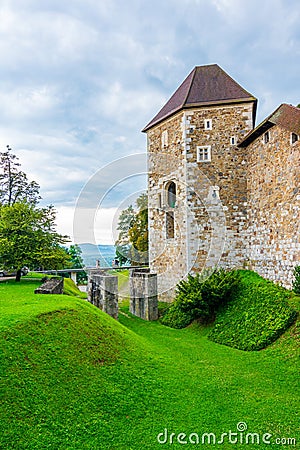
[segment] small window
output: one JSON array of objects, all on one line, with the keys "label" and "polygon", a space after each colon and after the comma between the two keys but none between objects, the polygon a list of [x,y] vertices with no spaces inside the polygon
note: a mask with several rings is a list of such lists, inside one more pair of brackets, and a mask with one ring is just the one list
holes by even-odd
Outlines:
[{"label": "small window", "polygon": [[230,145],[236,145],[236,137],[234,136],[233,135],[230,139]]},{"label": "small window", "polygon": [[173,239],[175,235],[175,227],[174,216],[174,212],[167,212],[166,215],[166,238],[169,239]]},{"label": "small window", "polygon": [[210,162],[211,160],[211,146],[198,146],[197,149],[197,162]]},{"label": "small window", "polygon": [[162,196],[160,192],[158,195],[158,208],[162,208]]},{"label": "small window", "polygon": [[174,182],[170,182],[167,186],[167,200],[168,206],[174,208],[176,204],[176,186]]},{"label": "small window", "polygon": [[211,130],[212,128],[212,119],[205,119],[204,122],[204,126],[205,130]]},{"label": "small window", "polygon": [[268,130],[265,134],[264,132],[264,142],[265,144],[269,142],[270,138],[270,136]]},{"label": "small window", "polygon": [[165,129],[162,133],[161,138],[162,148],[167,147],[168,145],[168,131],[166,130]]},{"label": "small window", "polygon": [[296,133],[291,133],[291,144],[293,144],[298,141],[299,137]]}]

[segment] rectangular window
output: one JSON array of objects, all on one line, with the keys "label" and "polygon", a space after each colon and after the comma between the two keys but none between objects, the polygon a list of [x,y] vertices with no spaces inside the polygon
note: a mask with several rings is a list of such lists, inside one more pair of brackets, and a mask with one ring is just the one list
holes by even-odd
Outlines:
[{"label": "rectangular window", "polygon": [[161,141],[162,147],[163,148],[168,146],[168,131],[166,130],[165,129],[162,133],[161,137]]},{"label": "rectangular window", "polygon": [[233,135],[230,139],[230,144],[232,145],[236,145],[236,137],[234,136]]},{"label": "rectangular window", "polygon": [[296,133],[291,133],[291,144],[293,144],[298,141],[299,137]]},{"label": "rectangular window", "polygon": [[198,146],[197,149],[197,162],[210,162],[211,160],[211,146]]},{"label": "rectangular window", "polygon": [[175,229],[174,216],[174,212],[167,212],[166,215],[166,238],[169,239],[173,239],[175,235]]},{"label": "rectangular window", "polygon": [[265,144],[269,142],[270,138],[270,136],[268,130],[265,134],[264,132],[264,142]]},{"label": "rectangular window", "polygon": [[212,119],[205,119],[204,122],[204,126],[205,130],[211,130],[212,128]]}]

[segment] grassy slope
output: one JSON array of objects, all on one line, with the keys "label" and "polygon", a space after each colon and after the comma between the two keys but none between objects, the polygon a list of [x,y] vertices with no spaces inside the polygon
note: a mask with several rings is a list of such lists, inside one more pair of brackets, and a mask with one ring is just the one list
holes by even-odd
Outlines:
[{"label": "grassy slope", "polygon": [[[0,285],[0,335],[2,394],[0,449],[33,449],[146,449],[161,448],[155,437],[166,427],[171,432],[202,433],[206,431],[220,433],[236,429],[236,423],[246,421],[250,432],[272,433],[276,437],[296,437],[297,411],[298,369],[292,329],[275,344],[262,352],[246,353],[210,342],[206,337],[208,330],[200,330],[196,326],[183,330],[174,330],[155,323],[148,323],[136,318],[120,316],[120,325],[83,300],[64,296],[38,296],[32,294],[34,283],[24,281],[19,287],[13,283]],[[232,449],[232,444],[222,444],[222,449]],[[250,448],[250,446],[234,445],[238,448]],[[258,448],[271,448],[262,444]],[[174,445],[176,449],[183,445]]]},{"label": "grassy slope", "polygon": [[259,350],[266,347],[273,342],[286,331],[296,319],[299,311],[300,298],[291,293],[292,292],[263,278],[253,271],[245,270],[239,270],[240,279],[238,284],[233,291],[229,302],[219,312],[213,329],[209,337],[215,342],[243,350]]}]

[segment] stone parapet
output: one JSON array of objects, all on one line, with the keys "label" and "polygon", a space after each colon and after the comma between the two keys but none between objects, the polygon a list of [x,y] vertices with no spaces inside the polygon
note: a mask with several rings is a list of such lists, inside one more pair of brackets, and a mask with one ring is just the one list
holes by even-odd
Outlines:
[{"label": "stone parapet", "polygon": [[135,315],[145,320],[153,321],[158,319],[158,308],[157,285],[157,274],[150,273],[149,269],[132,269],[130,272],[130,312]]},{"label": "stone parapet", "polygon": [[106,274],[100,270],[89,271],[88,288],[88,301],[112,317],[118,320],[118,277],[116,276]]}]

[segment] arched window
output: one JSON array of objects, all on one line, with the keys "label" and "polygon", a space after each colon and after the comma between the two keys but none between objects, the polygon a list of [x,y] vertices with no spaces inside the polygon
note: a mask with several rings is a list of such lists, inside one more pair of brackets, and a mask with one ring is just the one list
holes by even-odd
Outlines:
[{"label": "arched window", "polygon": [[176,186],[174,182],[170,182],[167,186],[167,202],[168,206],[173,207],[171,208],[175,207],[176,201]]}]

